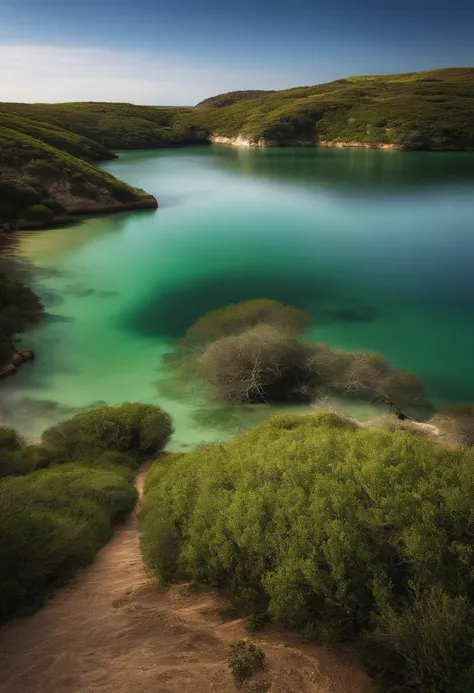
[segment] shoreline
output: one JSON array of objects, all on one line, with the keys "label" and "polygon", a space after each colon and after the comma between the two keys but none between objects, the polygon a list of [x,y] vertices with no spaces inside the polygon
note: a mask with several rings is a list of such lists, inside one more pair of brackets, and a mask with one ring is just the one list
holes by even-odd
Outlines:
[{"label": "shoreline", "polygon": [[157,199],[152,195],[140,199],[132,202],[126,203],[105,204],[95,203],[70,208],[66,213],[54,218],[51,222],[46,222],[22,219],[3,223],[0,227],[0,236],[7,236],[17,231],[34,230],[44,230],[72,222],[78,217],[82,216],[86,217],[96,215],[131,211],[135,211],[143,209],[157,209],[159,206]]},{"label": "shoreline", "polygon": [[209,140],[211,144],[220,144],[228,146],[232,146],[248,148],[262,148],[277,147],[281,148],[290,147],[312,147],[316,148],[320,147],[339,148],[358,148],[371,149],[385,151],[405,151],[412,152],[416,151],[433,152],[470,152],[474,151],[473,149],[457,148],[453,146],[445,147],[435,147],[423,149],[406,147],[408,146],[389,143],[373,143],[354,141],[326,140],[314,141],[296,139],[287,143],[282,144],[275,140],[266,140],[261,138],[256,140],[241,135],[231,136],[227,136],[216,134],[211,134]]}]

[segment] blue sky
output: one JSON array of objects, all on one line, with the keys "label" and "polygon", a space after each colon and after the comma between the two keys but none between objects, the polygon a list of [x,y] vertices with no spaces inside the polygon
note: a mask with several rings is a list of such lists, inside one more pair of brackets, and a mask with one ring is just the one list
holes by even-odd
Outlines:
[{"label": "blue sky", "polygon": [[439,1],[405,0],[384,5],[384,0],[335,0],[324,2],[305,0],[243,0],[239,2],[171,0],[0,0],[0,101],[58,101],[81,100],[126,101],[141,103],[189,105],[218,92],[250,88],[279,88],[323,82],[349,75],[411,71],[458,65],[474,65],[474,2],[470,0]]}]

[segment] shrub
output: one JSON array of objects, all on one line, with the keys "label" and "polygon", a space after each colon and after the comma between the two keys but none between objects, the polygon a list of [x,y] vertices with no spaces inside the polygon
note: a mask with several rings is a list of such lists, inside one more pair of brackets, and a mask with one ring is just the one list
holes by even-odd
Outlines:
[{"label": "shrub", "polygon": [[254,299],[244,302],[230,305],[207,313],[196,321],[187,331],[184,341],[185,345],[202,345],[223,337],[237,334],[263,323],[280,329],[290,335],[297,336],[305,330],[309,323],[309,315],[305,311],[268,299]]},{"label": "shrub", "polygon": [[[212,386],[218,395],[227,400],[237,402],[259,402],[298,399],[309,400],[326,396],[331,391],[387,404],[401,412],[401,407],[428,406],[421,380],[415,375],[393,367],[381,354],[360,352],[345,352],[321,343],[307,344],[300,342],[294,335],[294,322],[285,327],[284,321],[288,311],[291,319],[291,307],[284,307],[286,311],[276,313],[282,324],[269,324],[262,322],[234,334],[221,337],[207,344],[196,359],[197,371],[200,378]],[[220,316],[218,321],[215,316],[210,325],[204,317],[204,328],[199,330],[200,338],[206,330],[209,336],[213,328],[224,330],[236,329],[236,322],[227,319],[227,309],[214,312]],[[190,362],[181,351],[181,359],[176,358],[177,373],[183,371],[183,365]],[[229,306],[229,315],[234,316],[234,306]],[[253,301],[238,306],[254,306]],[[250,315],[255,318],[255,313],[251,310]],[[199,338],[192,332],[193,339]]]},{"label": "shrub", "polygon": [[26,218],[30,220],[35,221],[47,223],[51,222],[54,218],[54,214],[52,210],[48,207],[43,204],[35,204],[27,208],[26,214]]},{"label": "shrub", "polygon": [[66,421],[60,423],[44,432],[42,438],[44,445],[64,459],[80,458],[103,451],[113,451],[129,454],[138,459],[161,452],[174,432],[171,417],[158,406],[138,403],[125,403],[119,406],[107,406],[83,412]]},{"label": "shrub", "polygon": [[[176,460],[146,495],[147,512],[143,522],[142,546],[147,563],[165,580],[187,578],[202,584],[224,586],[254,613],[265,614],[316,638],[329,642],[351,640],[362,641],[366,634],[383,632],[390,613],[392,620],[407,617],[416,606],[416,594],[427,595],[435,588],[447,596],[446,614],[459,597],[469,601],[474,592],[472,496],[474,492],[474,452],[451,449],[402,431],[364,428],[331,412],[305,416],[279,415],[226,443],[205,446]],[[432,612],[425,606],[418,613],[420,651],[432,652],[430,622]],[[399,677],[408,692],[412,674],[408,663],[401,660]],[[445,673],[455,693],[465,693],[454,674],[454,666]],[[389,668],[391,659],[399,654],[388,644],[379,666]],[[469,670],[474,652],[470,648],[462,674]]]},{"label": "shrub", "polygon": [[240,640],[230,644],[230,656],[229,667],[235,679],[236,679],[240,684],[257,672],[264,669],[265,655],[261,649],[247,640]]},{"label": "shrub", "polygon": [[51,210],[55,215],[63,213],[66,211],[63,205],[57,200],[53,198],[49,198],[42,201],[41,204]]},{"label": "shrub", "polygon": [[0,482],[0,592],[0,621],[19,613],[40,606],[47,594],[60,582],[69,577],[73,570],[88,563],[110,535],[113,524],[123,519],[136,503],[136,491],[119,472],[105,469],[95,469],[75,463],[70,463],[18,477],[11,477]]},{"label": "shrub", "polygon": [[382,679],[386,691],[414,690],[418,693],[446,693],[470,691],[474,689],[474,669],[472,661],[472,648],[474,629],[472,624],[473,614],[469,601],[465,596],[450,596],[435,586],[422,593],[415,593],[409,598],[406,608],[399,611],[387,607],[381,615],[376,630],[368,637],[364,646],[364,652],[369,670]]}]

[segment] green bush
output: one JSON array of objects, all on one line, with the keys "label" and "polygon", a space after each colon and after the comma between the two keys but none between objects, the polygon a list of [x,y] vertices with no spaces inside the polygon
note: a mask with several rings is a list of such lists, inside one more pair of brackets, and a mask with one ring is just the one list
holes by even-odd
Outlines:
[{"label": "green bush", "polygon": [[[448,448],[405,432],[365,428],[331,414],[278,416],[227,443],[204,446],[174,461],[146,495],[147,511],[143,521],[142,547],[147,563],[166,581],[183,577],[201,584],[226,586],[254,612],[270,616],[311,636],[329,642],[351,640],[362,641],[367,634],[384,630],[388,613],[403,620],[415,606],[414,590],[424,595],[437,588],[450,599],[464,598],[469,601],[474,592],[472,499],[474,492],[474,453]],[[420,622],[419,647],[430,653],[429,622]],[[402,654],[399,665],[400,675],[408,692],[411,673],[409,661]],[[451,669],[445,675],[455,693],[465,693]],[[385,667],[396,653],[393,649],[383,655]],[[471,647],[463,673],[471,666],[474,652]]]},{"label": "green bush", "polygon": [[98,550],[110,536],[113,524],[123,519],[136,503],[136,492],[119,471],[93,469],[75,462],[0,481],[0,556],[0,620],[4,620],[16,614],[37,608],[52,589],[63,580],[68,578],[75,569],[90,562]]},{"label": "green bush", "polygon": [[42,204],[36,204],[28,207],[26,214],[26,218],[33,221],[37,221],[47,223],[51,222],[54,218],[54,214],[52,210],[48,207]]},{"label": "green bush", "polygon": [[57,200],[53,198],[49,198],[41,201],[41,205],[42,205],[50,209],[55,215],[63,213],[66,211],[63,205]]},{"label": "green bush", "polygon": [[172,418],[158,406],[138,403],[125,403],[119,406],[107,406],[83,412],[66,421],[60,423],[44,432],[42,438],[43,444],[64,459],[72,459],[86,457],[101,451],[114,451],[131,455],[137,459],[153,455],[163,450],[173,433]]},{"label": "green bush", "polygon": [[265,661],[265,655],[261,649],[247,640],[240,640],[230,644],[230,654],[229,667],[234,677],[240,684],[254,675],[258,671],[263,670]]},{"label": "green bush", "polygon": [[208,312],[200,318],[188,329],[184,341],[184,345],[205,344],[226,336],[235,335],[263,323],[283,330],[290,335],[297,336],[305,330],[309,323],[309,314],[292,306],[282,304],[270,299],[254,299],[240,303],[234,304]]},{"label": "green bush", "polygon": [[406,608],[398,611],[388,607],[380,616],[376,630],[367,637],[364,646],[364,655],[369,670],[383,681],[385,690],[395,692],[409,690],[418,693],[449,693],[474,690],[474,670],[472,653],[474,633],[472,606],[466,596],[450,596],[435,586],[420,594],[416,593],[410,596]]}]

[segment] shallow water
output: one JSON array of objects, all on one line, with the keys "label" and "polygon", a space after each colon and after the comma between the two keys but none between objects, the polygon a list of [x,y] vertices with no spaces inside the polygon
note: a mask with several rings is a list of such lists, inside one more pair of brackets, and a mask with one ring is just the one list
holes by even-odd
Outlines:
[{"label": "shallow water", "polygon": [[[35,439],[45,427],[92,403],[132,400],[160,403],[172,412],[176,421],[175,447],[227,436],[270,413],[270,408],[254,407],[216,413],[197,400],[167,400],[157,392],[161,358],[194,319],[209,309],[254,297],[273,298],[307,308],[315,319],[309,337],[340,347],[380,351],[397,365],[421,375],[434,402],[474,401],[474,370],[471,363],[474,350],[474,153],[411,153],[301,148],[291,149],[246,150],[212,146],[208,147],[121,153],[119,159],[102,166],[115,175],[158,196],[160,210],[96,217],[44,232],[18,233],[5,251],[29,276],[52,316],[45,325],[23,337],[24,345],[37,351],[38,360],[1,385],[1,417]],[[367,406],[352,406],[359,416],[368,415]]]}]

